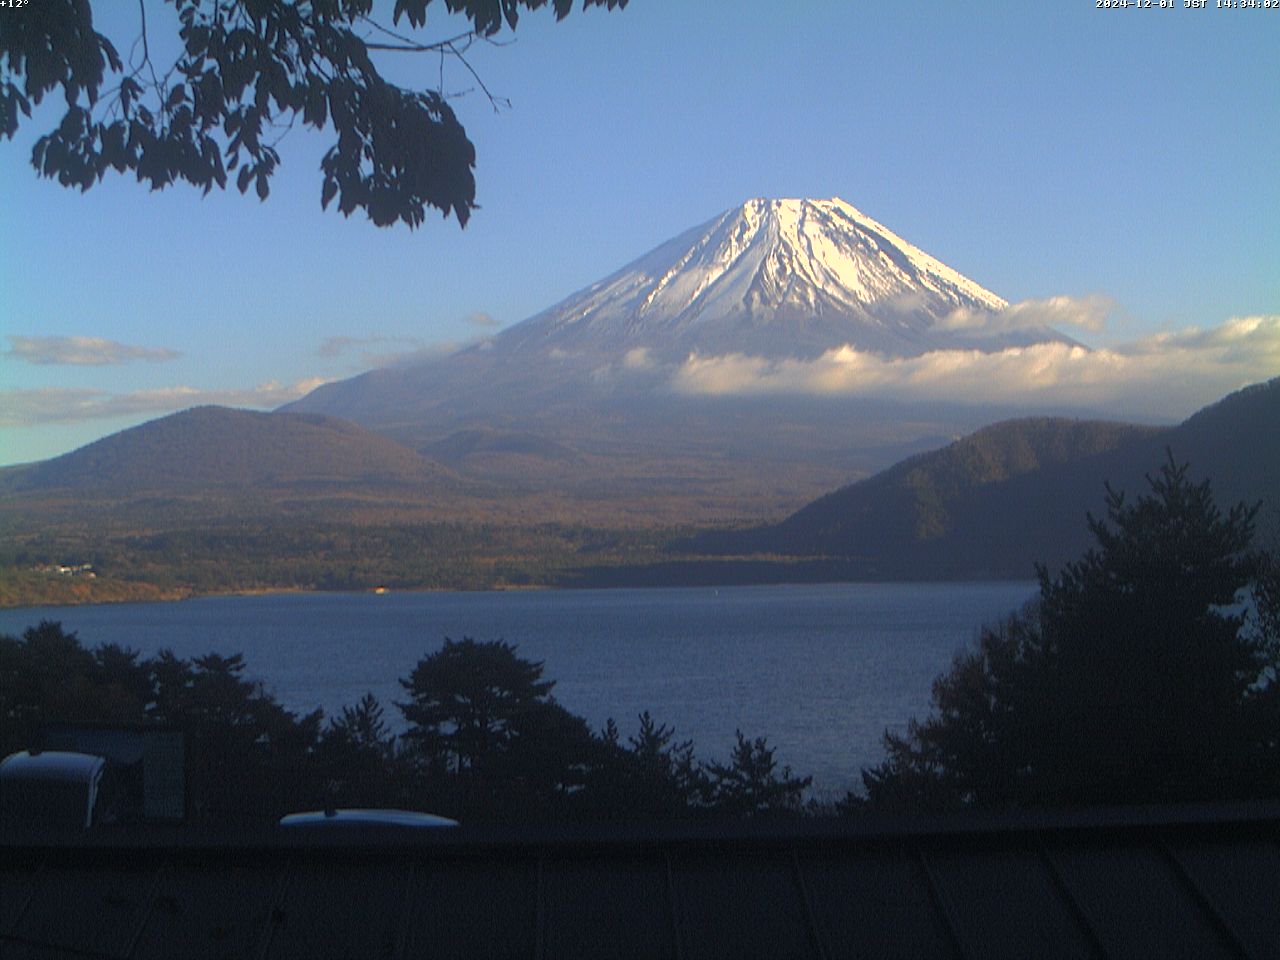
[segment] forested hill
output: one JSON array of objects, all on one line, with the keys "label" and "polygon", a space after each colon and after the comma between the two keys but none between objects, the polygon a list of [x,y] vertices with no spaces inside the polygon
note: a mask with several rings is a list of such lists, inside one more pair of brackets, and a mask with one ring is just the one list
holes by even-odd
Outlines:
[{"label": "forested hill", "polygon": [[0,492],[91,489],[125,491],[212,487],[255,487],[308,483],[383,483],[456,485],[448,469],[408,448],[347,421],[316,414],[265,413],[207,406],[194,408],[129,429],[53,459],[0,472]]},{"label": "forested hill", "polygon": [[[916,456],[874,476],[824,496],[775,525],[705,535],[695,543],[701,553],[740,556],[758,554],[839,559],[845,572],[891,577],[1030,576],[1036,561],[1055,564],[1087,547],[1089,532],[1082,522],[1086,512],[1104,513],[1105,483],[1137,494],[1171,451],[1177,461],[1190,463],[1193,479],[1211,478],[1219,504],[1275,500],[1280,484],[1280,378],[1233,394],[1172,428],[1161,429],[1106,422],[1057,419],[1014,420],[992,425],[937,451]],[[1264,540],[1276,540],[1280,515],[1274,502],[1266,504],[1258,526]]]}]

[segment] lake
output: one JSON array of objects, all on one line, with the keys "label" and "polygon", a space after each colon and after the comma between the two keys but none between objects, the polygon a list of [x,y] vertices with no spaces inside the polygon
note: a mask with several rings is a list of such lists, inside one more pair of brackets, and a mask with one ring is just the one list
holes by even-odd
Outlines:
[{"label": "lake", "polygon": [[643,709],[693,743],[700,758],[726,759],[738,728],[751,737],[767,736],[780,762],[814,778],[816,792],[829,797],[860,783],[859,770],[881,759],[881,734],[928,712],[932,679],[948,668],[955,653],[975,641],[979,628],[1022,606],[1036,591],[1031,582],[775,585],[751,587],[384,594],[296,594],[198,599],[172,603],[30,608],[0,611],[0,632],[15,634],[42,619],[59,620],[88,646],[112,642],[152,655],[167,647],[183,658],[210,652],[245,654],[248,674],[292,710],[336,712],[370,690],[386,705],[390,719],[401,719],[391,703],[404,695],[397,681],[447,638],[509,641],[524,658],[543,661],[557,700],[598,727],[613,716],[626,739]]}]

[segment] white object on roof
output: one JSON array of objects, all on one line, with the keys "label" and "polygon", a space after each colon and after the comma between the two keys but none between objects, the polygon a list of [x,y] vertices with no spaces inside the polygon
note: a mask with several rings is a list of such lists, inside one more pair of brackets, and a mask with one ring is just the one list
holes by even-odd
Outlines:
[{"label": "white object on roof", "polygon": [[416,829],[458,826],[458,821],[445,817],[427,813],[394,809],[337,809],[322,811],[312,811],[289,814],[280,819],[279,825],[283,827],[327,828],[350,827],[391,827]]},{"label": "white object on roof", "polygon": [[30,752],[21,750],[0,761],[0,822],[20,827],[45,826],[86,829],[92,825],[100,786],[107,760],[97,755],[57,751]]}]

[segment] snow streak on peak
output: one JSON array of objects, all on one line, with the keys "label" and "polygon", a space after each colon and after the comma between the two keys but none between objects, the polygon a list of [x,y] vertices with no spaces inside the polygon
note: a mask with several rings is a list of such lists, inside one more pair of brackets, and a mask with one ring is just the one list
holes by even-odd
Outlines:
[{"label": "snow streak on peak", "polygon": [[[564,353],[617,354],[639,347],[675,359],[695,353],[749,352],[765,356],[812,355],[843,345],[894,355],[913,355],[955,343],[957,334],[941,321],[958,311],[993,314],[1008,306],[1003,299],[933,258],[842,199],[753,199],[663,244],[611,276],[501,334],[497,344],[513,350],[538,346]],[[1047,328],[1032,335],[1020,334],[1014,339],[1030,342],[1061,338]],[[994,346],[1009,346],[1008,335]]]},{"label": "snow streak on peak", "polygon": [[[714,264],[730,271],[742,255],[755,270],[759,294],[783,302],[793,300],[815,308],[823,295],[852,308],[871,306],[904,294],[930,292],[957,306],[998,310],[1006,305],[1003,300],[917,248],[842,199],[823,200],[791,199],[755,199],[722,216],[720,233],[730,234],[718,246]],[[749,250],[754,244],[764,256],[760,263],[751,263]]]}]

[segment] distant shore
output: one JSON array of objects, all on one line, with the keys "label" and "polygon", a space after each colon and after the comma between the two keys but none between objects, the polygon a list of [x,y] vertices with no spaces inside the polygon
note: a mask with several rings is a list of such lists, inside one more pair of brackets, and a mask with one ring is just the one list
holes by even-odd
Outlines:
[{"label": "distant shore", "polygon": [[89,604],[169,602],[202,597],[235,597],[302,594],[348,593],[389,594],[451,592],[517,592],[571,589],[709,587],[856,582],[955,582],[1027,579],[1030,571],[918,569],[910,570],[884,567],[862,560],[769,557],[678,560],[660,563],[586,567],[557,572],[550,581],[513,583],[502,581],[478,585],[472,580],[454,585],[389,585],[328,588],[295,586],[232,586],[222,589],[163,586],[148,582],[99,577],[94,579],[59,577],[23,572],[0,574],[0,610]]}]

